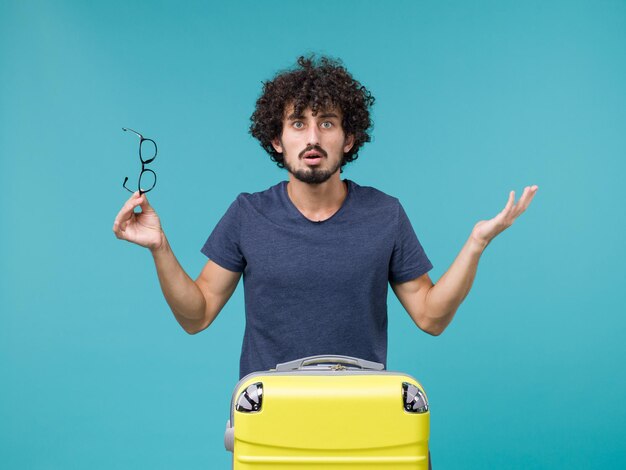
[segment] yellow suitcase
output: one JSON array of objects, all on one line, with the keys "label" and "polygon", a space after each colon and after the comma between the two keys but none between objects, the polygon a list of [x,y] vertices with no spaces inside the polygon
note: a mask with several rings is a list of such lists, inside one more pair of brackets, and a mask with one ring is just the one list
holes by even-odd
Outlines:
[{"label": "yellow suitcase", "polygon": [[421,384],[409,375],[385,370],[382,364],[345,356],[313,356],[277,365],[276,369],[249,374],[240,380],[234,390],[224,441],[226,449],[233,452],[233,470],[286,470],[323,468],[327,470],[374,469],[430,469],[430,460],[428,447],[430,414],[427,397]]}]

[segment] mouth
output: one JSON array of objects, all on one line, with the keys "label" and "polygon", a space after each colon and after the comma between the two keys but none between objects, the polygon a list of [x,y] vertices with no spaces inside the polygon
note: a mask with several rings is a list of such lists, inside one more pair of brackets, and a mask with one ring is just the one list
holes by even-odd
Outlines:
[{"label": "mouth", "polygon": [[306,152],[303,156],[304,159],[320,159],[324,156],[319,152],[315,151],[308,151],[310,152]]},{"label": "mouth", "polygon": [[302,160],[309,166],[315,166],[320,164],[325,156],[323,151],[313,149],[306,152],[302,156]]},{"label": "mouth", "polygon": [[318,165],[322,162],[323,156],[318,153],[310,153],[304,155],[303,160],[306,164],[310,166]]}]

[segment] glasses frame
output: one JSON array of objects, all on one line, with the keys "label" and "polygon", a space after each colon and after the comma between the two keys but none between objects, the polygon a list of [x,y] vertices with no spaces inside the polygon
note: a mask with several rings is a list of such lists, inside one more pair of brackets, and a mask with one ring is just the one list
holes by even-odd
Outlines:
[{"label": "glasses frame", "polygon": [[[132,129],[128,128],[122,128],[123,131],[128,131],[132,132],[137,135],[140,139],[139,144],[139,157],[142,164],[142,169],[139,176],[137,185],[140,196],[145,193],[149,192],[155,187],[157,179],[157,175],[153,170],[145,168],[145,165],[149,164],[156,158],[158,150],[156,142],[152,139],[144,138],[142,134]],[[142,145],[144,141],[152,142],[155,149],[154,156],[146,160],[143,159],[142,154]],[[154,183],[149,189],[145,190],[141,189],[141,181],[142,177],[145,172],[151,172],[154,176]],[[126,186],[126,184],[129,178],[125,176],[125,179],[123,183],[123,187],[129,192],[133,193],[136,191],[133,191]]]}]

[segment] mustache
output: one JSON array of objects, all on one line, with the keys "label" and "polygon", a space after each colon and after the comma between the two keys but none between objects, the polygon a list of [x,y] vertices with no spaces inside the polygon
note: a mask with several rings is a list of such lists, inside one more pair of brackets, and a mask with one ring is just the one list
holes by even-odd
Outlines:
[{"label": "mustache", "polygon": [[313,146],[307,146],[304,150],[300,152],[299,157],[299,159],[302,159],[305,153],[311,151],[315,151],[319,152],[322,156],[327,157],[327,152],[317,145]]}]

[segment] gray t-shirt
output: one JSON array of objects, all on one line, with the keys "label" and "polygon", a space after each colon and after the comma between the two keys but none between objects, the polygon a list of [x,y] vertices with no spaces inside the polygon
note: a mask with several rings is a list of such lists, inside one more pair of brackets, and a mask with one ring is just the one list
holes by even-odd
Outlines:
[{"label": "gray t-shirt", "polygon": [[387,302],[388,282],[404,282],[418,277],[429,271],[432,267],[399,201],[383,192],[346,180],[348,193],[341,208],[330,218],[321,222],[312,222],[302,215],[289,199],[285,180],[262,192],[240,194],[216,226],[201,250],[208,257],[223,268],[236,272],[243,272],[246,318],[246,325],[240,361],[240,378],[253,371],[267,370],[279,363],[307,356],[322,354],[348,355],[386,364],[387,348]]}]

